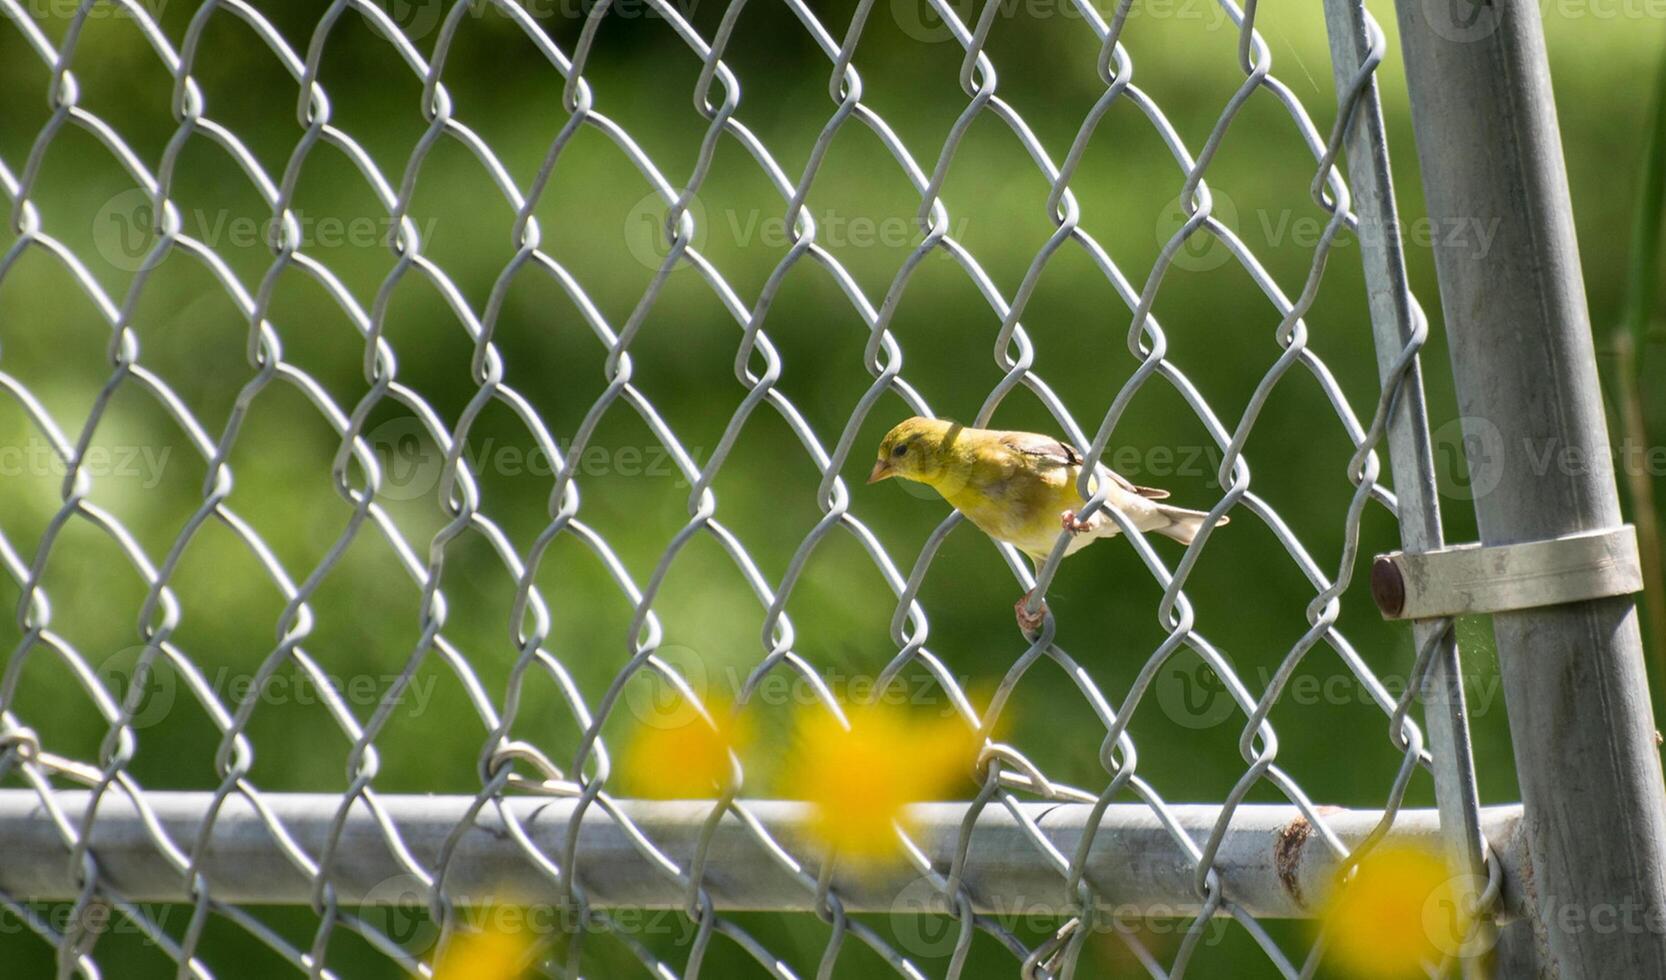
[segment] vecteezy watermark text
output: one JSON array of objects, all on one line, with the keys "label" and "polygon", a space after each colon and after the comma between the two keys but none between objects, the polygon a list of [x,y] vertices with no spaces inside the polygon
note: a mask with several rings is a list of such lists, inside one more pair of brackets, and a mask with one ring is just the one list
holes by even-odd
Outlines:
[{"label": "vecteezy watermark text", "polygon": [[[587,913],[575,905],[556,905],[528,902],[511,895],[496,897],[475,895],[469,904],[453,906],[454,928],[503,936],[516,936],[536,942],[580,932],[591,926]],[[368,889],[357,912],[368,926],[415,956],[425,956],[438,946],[440,927],[429,915],[429,890],[422,883],[403,875],[385,879]],[[621,908],[608,911],[609,932],[686,946],[699,933],[699,924],[678,908],[643,909]]]},{"label": "vecteezy watermark text", "polygon": [[[945,716],[956,712],[955,704],[935,677],[924,673],[893,678],[882,686],[877,673],[847,672],[834,666],[820,671],[814,680],[796,672],[776,670],[752,682],[748,671],[735,665],[713,663],[693,648],[668,643],[655,650],[656,659],[668,670],[675,671],[689,691],[707,707],[716,702],[734,703],[747,691],[747,704],[804,707],[824,704],[823,692],[831,693],[836,700],[849,704],[881,704],[891,706],[934,706]],[[695,722],[699,713],[670,681],[654,669],[639,670],[623,693],[630,715],[646,726],[673,730]],[[955,680],[963,690],[972,686],[971,678],[963,676]]]},{"label": "vecteezy watermark text", "polygon": [[[731,248],[760,247],[783,251],[811,234],[818,245],[832,250],[877,248],[903,249],[920,243],[925,234],[917,217],[893,214],[878,216],[850,214],[833,209],[822,210],[808,209],[796,216],[755,208],[720,208],[706,204],[698,196],[690,198],[674,227],[666,227],[670,207],[659,193],[651,193],[638,200],[627,213],[623,231],[628,252],[645,268],[658,270],[671,252],[673,235],[686,236],[688,246],[700,251],[708,248],[714,238]],[[948,228],[949,237],[965,238],[967,219],[961,218]]]},{"label": "vecteezy watermark text", "polygon": [[[454,8],[460,11],[455,15],[478,19],[489,12],[502,13],[491,3],[455,3],[451,0],[371,0],[406,37],[414,41],[430,35]],[[666,19],[669,12],[686,21],[693,18],[699,0],[607,0],[606,17],[626,20],[647,19]],[[557,20],[582,21],[590,17],[603,0],[515,0],[525,18],[535,21]]]},{"label": "vecteezy watermark text", "polygon": [[[953,40],[955,36],[945,12],[964,25],[975,24],[987,2],[995,6],[994,16],[1003,21],[1085,20],[1084,3],[1074,0],[891,0],[890,8],[893,19],[906,37],[925,43],[939,43]],[[1213,0],[1142,0],[1128,7],[1125,15],[1128,20],[1170,21],[1182,23],[1210,32],[1237,27],[1223,5]],[[1100,17],[1108,19],[1118,5],[1101,1],[1085,5],[1095,9]]]},{"label": "vecteezy watermark text", "polygon": [[[434,675],[417,675],[402,683],[399,673],[326,674],[320,678],[292,669],[282,669],[261,681],[254,671],[222,665],[197,677],[213,696],[228,704],[239,704],[253,698],[265,706],[322,704],[326,696],[325,685],[333,692],[329,697],[355,707],[375,708],[390,696],[411,718],[424,714],[440,678]],[[136,695],[132,689],[143,648],[135,646],[114,653],[99,665],[97,673],[116,697],[133,708],[129,726],[140,730],[164,721],[180,701],[180,675],[157,654],[141,677],[142,691]],[[196,702],[196,692],[185,694],[187,702]]]},{"label": "vecteezy watermark text", "polygon": [[[561,465],[539,445],[529,448],[501,443],[489,436],[465,443],[461,457],[472,473],[512,477],[527,476],[553,478],[559,471],[588,476],[642,477],[669,480],[674,487],[689,487],[688,476],[667,448],[659,444],[614,446],[588,445],[574,455],[557,447]],[[445,456],[421,422],[407,415],[380,424],[364,435],[382,472],[377,494],[393,500],[414,500],[435,491],[444,472]],[[687,450],[694,464],[698,466],[703,450],[698,447]]]},{"label": "vecteezy watermark text", "polygon": [[[1185,728],[1203,729],[1247,718],[1247,712],[1237,701],[1224,678],[1213,667],[1197,658],[1176,656],[1164,663],[1154,683],[1154,695],[1161,710],[1172,721]],[[1404,696],[1410,677],[1386,672],[1375,676],[1380,692],[1349,670],[1338,670],[1327,674],[1299,673],[1289,678],[1278,696],[1278,704],[1305,707],[1323,706],[1376,705],[1380,694],[1393,702]],[[1479,671],[1464,678],[1471,716],[1485,715],[1495,701],[1502,685],[1497,671]],[[1263,664],[1250,671],[1240,672],[1251,699],[1260,698],[1274,683],[1275,671]]]},{"label": "vecteezy watermark text", "polygon": [[1532,478],[1543,478],[1553,473],[1564,476],[1613,475],[1616,471],[1659,478],[1666,475],[1666,445],[1649,445],[1628,441],[1610,445],[1603,451],[1568,443],[1557,437],[1506,436],[1501,426],[1484,416],[1464,416],[1442,424],[1432,432],[1437,482],[1443,495],[1468,500],[1484,497],[1498,487],[1508,472],[1523,473]]},{"label": "vecteezy watermark text", "polygon": [[[320,215],[293,209],[282,218],[269,215],[258,217],[225,209],[184,208],[174,205],[179,224],[177,234],[195,239],[212,250],[269,248],[287,236],[294,247],[303,250],[387,247],[399,230],[393,218],[387,215]],[[112,267],[136,273],[167,254],[156,250],[159,241],[157,211],[150,193],[135,187],[111,197],[96,213],[92,227],[95,249]],[[414,225],[423,239],[431,238],[438,219],[431,218]]]},{"label": "vecteezy watermark text", "polygon": [[66,20],[74,18],[85,8],[85,17],[90,20],[106,18],[132,18],[143,15],[154,21],[160,17],[170,0],[132,0],[88,4],[83,0],[25,0],[21,5],[36,19],[56,18]]},{"label": "vecteezy watermark text", "polygon": [[[78,471],[96,480],[120,479],[136,481],[140,489],[154,489],[160,482],[172,451],[171,446],[129,444],[106,446],[90,445],[80,459]],[[53,446],[37,437],[30,437],[21,445],[0,445],[0,477],[47,476],[62,478],[68,472],[69,466]]]},{"label": "vecteezy watermark text", "polygon": [[[1315,213],[1315,209],[1281,208],[1259,208],[1249,211],[1247,220],[1229,194],[1218,188],[1211,188],[1208,197],[1208,217],[1257,247],[1277,248],[1292,247],[1309,252],[1321,247],[1333,216]],[[1385,226],[1362,224],[1356,230],[1332,236],[1330,248],[1346,248],[1356,244],[1377,245],[1393,238],[1419,248],[1439,247],[1481,257],[1490,254],[1502,221],[1500,217],[1459,216],[1446,219],[1422,217]],[[1236,259],[1229,245],[1208,228],[1200,226],[1190,230],[1174,254],[1173,264],[1186,271],[1204,272],[1219,268]],[[1154,229],[1157,242],[1166,245],[1194,218],[1201,204],[1174,198],[1160,211]]]},{"label": "vecteezy watermark text", "polygon": [[[950,914],[940,882],[919,877],[900,888],[889,910],[890,926],[900,948],[915,956],[931,958],[951,956],[960,938],[962,924]],[[1095,914],[1077,921],[1076,926],[1097,934],[1124,934],[1136,931],[1148,936],[1178,936],[1195,928],[1196,910],[1167,902],[1124,902],[1100,907]],[[1027,896],[996,893],[985,897],[989,907],[980,913],[980,918],[1020,934],[1046,934],[1054,931],[1066,917],[1061,914],[1056,896]],[[1214,946],[1225,938],[1233,920],[1219,914],[1206,922],[1199,940],[1205,946]]]}]

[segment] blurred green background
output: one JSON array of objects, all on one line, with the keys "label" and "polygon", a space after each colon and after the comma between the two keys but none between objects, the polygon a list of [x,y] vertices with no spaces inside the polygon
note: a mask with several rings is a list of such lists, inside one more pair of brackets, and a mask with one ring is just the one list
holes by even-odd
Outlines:
[{"label": "blurred green background", "polygon": [[[124,301],[149,245],[147,205],[115,158],[86,130],[66,124],[46,149],[30,194],[42,221],[118,304],[130,300],[141,365],[162,378],[216,442],[248,381],[247,320],[200,262],[176,250]],[[1620,307],[1647,97],[1666,27],[1631,5],[1545,6],[1546,27],[1593,320],[1603,346]],[[535,211],[545,251],[569,270],[613,329],[622,326],[654,274],[663,205],[607,135],[587,126],[567,146]],[[236,482],[229,501],[297,582],[324,560],[351,517],[330,476],[339,438],[298,389],[279,379],[254,397],[229,458]],[[57,257],[35,246],[0,278],[0,369],[27,387],[74,442],[111,372],[109,325]],[[1208,172],[1217,208],[1289,296],[1300,292],[1325,215],[1307,194],[1315,163],[1284,108],[1264,90],[1248,99]],[[1190,250],[1165,277],[1155,305],[1176,363],[1231,429],[1277,354],[1277,312],[1219,244]],[[739,328],[704,280],[686,265],[673,273],[630,347],[633,382],[702,465],[747,393],[733,373]],[[1244,513],[1210,542],[1187,587],[1200,625],[1257,695],[1309,625],[1303,611],[1316,591],[1267,526]],[[1253,491],[1277,510],[1324,575],[1339,574],[1351,446],[1314,375],[1298,364],[1276,388],[1247,444]],[[379,532],[365,525],[314,594],[306,652],[344,686],[362,723],[418,643],[420,594]],[[1332,649],[1318,646],[1271,717],[1281,736],[1277,761],[1319,804],[1379,808],[1398,764],[1383,716]],[[632,1],[602,23],[587,74],[598,110],[624,126],[677,188],[690,177],[708,123],[691,102],[701,63],[659,17]],[[443,68],[456,119],[477,132],[524,191],[564,122],[561,77],[509,19],[494,10],[466,17]],[[171,582],[182,608],[175,640],[229,704],[273,649],[284,601],[265,571],[223,524],[208,522],[185,548]],[[1128,309],[1081,249],[1068,243],[1049,263],[1022,320],[1038,349],[1036,370],[1091,433],[1132,370]],[[91,441],[112,451],[90,492],[158,563],[201,503],[206,465],[165,409],[130,379],[117,388]],[[1139,287],[1179,219],[1180,172],[1146,116],[1124,99],[1102,121],[1072,182],[1086,228]],[[914,245],[918,196],[874,134],[852,119],[837,132],[807,199],[828,247],[876,307]],[[786,275],[763,328],[784,363],[778,388],[830,449],[868,385],[865,326],[826,267],[805,259]],[[688,490],[647,425],[622,401],[604,415],[579,465],[580,519],[605,537],[640,586],[688,517]],[[507,375],[565,449],[606,384],[605,347],[554,279],[529,265],[506,288],[494,335]],[[1002,374],[991,353],[999,321],[958,264],[939,250],[913,273],[890,326],[904,352],[903,375],[939,413],[969,421]],[[954,234],[1009,297],[1049,234],[1046,182],[1009,129],[987,112],[970,126],[942,190]],[[743,84],[738,116],[796,182],[831,114],[828,62],[786,4],[749,4],[724,59]],[[967,98],[956,82],[962,51],[913,0],[877,5],[854,58],[872,108],[929,172]],[[1059,161],[1102,88],[1092,34],[1064,0],[1004,6],[989,46],[1004,98]],[[1242,774],[1239,715],[1187,652],[1166,668],[1131,720],[1140,773],[1170,802],[1220,801]],[[1164,633],[1154,611],[1160,592],[1129,547],[1115,541],[1072,558],[1049,593],[1063,645],[1117,705]],[[700,534],[676,558],[653,605],[672,656],[710,696],[727,696],[761,657],[764,610],[717,541]],[[816,466],[768,404],[753,413],[713,485],[720,519],[775,586],[818,519]],[[833,679],[872,678],[892,656],[893,595],[855,537],[838,529],[815,547],[788,602],[797,653]],[[1231,25],[1204,2],[1137,6],[1124,37],[1141,87],[1195,152],[1242,81]],[[411,172],[423,249],[478,316],[512,253],[514,212],[470,148],[445,138]],[[969,690],[988,692],[1025,647],[1010,613],[1019,589],[991,544],[967,524],[950,535],[922,589],[932,649]],[[106,535],[79,519],[60,531],[43,571],[55,631],[119,689],[137,657],[143,581]],[[420,81],[361,15],[347,11],[322,43],[332,123],[359,141],[396,189],[425,130]],[[255,32],[223,11],[206,22],[193,70],[208,117],[238,136],[268,175],[281,180],[298,138],[296,85]],[[377,741],[381,792],[472,793],[486,729],[450,667],[430,653]],[[565,534],[546,553],[535,579],[553,615],[548,646],[594,707],[629,654],[631,605],[589,548]],[[104,119],[153,171],[174,132],[171,77],[130,20],[98,8],[72,57],[82,108]],[[376,196],[343,153],[320,144],[294,180],[306,251],[368,311],[393,264]],[[787,250],[782,201],[740,142],[724,137],[698,197],[705,219],[697,244],[749,307]],[[180,152],[171,185],[185,224],[252,295],[272,263],[261,236],[270,212],[237,162],[199,132]],[[288,666],[250,720],[254,783],[268,791],[341,791],[351,742]],[[1159,378],[1142,388],[1113,434],[1114,462],[1199,508],[1218,500],[1218,448],[1176,392]],[[398,376],[452,425],[472,396],[471,340],[439,291],[414,270],[387,296],[386,337],[398,354]],[[483,536],[467,532],[444,549],[445,632],[500,707],[512,662],[512,577]],[[1007,738],[1055,780],[1098,791],[1101,725],[1067,674],[1045,661],[1026,674],[1009,706]],[[361,333],[319,284],[292,266],[269,286],[283,355],[349,412],[367,390]],[[108,729],[62,658],[39,644],[20,659],[18,617],[0,622],[8,707],[56,754],[96,762]],[[219,730],[165,664],[141,713],[130,773],[147,788],[213,789]],[[499,402],[483,410],[470,435],[486,512],[523,556],[547,525],[551,476],[525,461],[535,442]],[[1378,390],[1355,239],[1336,245],[1308,321],[1311,346],[1367,421]],[[890,394],[866,418],[844,471],[853,509],[906,573],[947,508],[932,494],[861,482],[881,434],[910,410]],[[385,504],[422,561],[445,518],[434,482],[440,457],[407,411],[384,401],[364,425],[388,470]],[[0,397],[0,448],[15,450],[0,482],[0,534],[30,562],[61,503],[61,473],[17,401]],[[1407,258],[1435,328],[1425,363],[1451,540],[1474,535],[1429,246],[1414,233]],[[1314,5],[1266,5],[1258,20],[1274,69],[1327,133],[1336,108],[1323,23]],[[0,24],[0,162],[16,178],[49,120],[48,71],[12,22]],[[1461,623],[1483,800],[1514,801],[1517,789],[1487,624]],[[1403,217],[1426,230],[1390,4],[1374,3],[1391,39],[1382,85]],[[512,732],[569,765],[581,727],[548,675],[530,673]],[[1386,624],[1355,590],[1339,625],[1396,695],[1412,662],[1409,630]],[[815,918],[746,914],[736,918],[800,975],[813,972],[828,932]],[[200,948],[220,975],[287,976],[289,968],[239,928],[214,919]],[[1275,976],[1246,931],[1212,930],[1191,975]],[[111,933],[97,948],[112,976],[169,976],[173,964],[134,934]],[[347,930],[335,930],[328,964],[342,976],[395,976],[394,966]],[[9,917],[0,945],[10,976],[46,975],[52,952]],[[253,2],[303,54],[326,4]],[[569,52],[584,22],[577,1],[531,5],[538,26]],[[439,0],[389,5],[425,57],[438,37]],[[1082,976],[1141,974],[1120,940],[1093,938]],[[1037,399],[1020,389],[995,414],[997,427],[1057,430]],[[585,945],[589,976],[637,976],[624,946],[604,938]],[[707,956],[706,976],[763,975],[740,948],[720,939]],[[305,949],[316,921],[306,909],[258,909],[259,916]],[[1373,505],[1362,523],[1361,560],[1397,544],[1390,515]],[[142,0],[177,47],[198,3]],[[1008,976],[1016,964],[982,933],[966,976]],[[74,3],[22,4],[53,45],[62,41]],[[1298,964],[1310,939],[1305,923],[1264,923]],[[1151,921],[1142,938],[1167,962],[1179,941],[1177,923]],[[886,970],[861,943],[847,943],[839,977]],[[792,695],[750,707],[766,731],[791,720]],[[688,2],[693,26],[710,38],[726,5]],[[856,3],[830,0],[815,13],[841,37]],[[645,721],[622,708],[602,731],[617,746]],[[1643,388],[1660,390],[1659,347],[1643,357]],[[769,795],[769,759],[759,758],[746,791]],[[923,712],[945,709],[938,689],[916,683]],[[1420,775],[1407,805],[1432,806],[1432,782]],[[675,965],[685,955],[663,936],[645,938]],[[0,601],[16,609],[20,585],[4,576]],[[1656,433],[1666,420],[1659,398],[1644,403]],[[1057,923],[1029,922],[1019,932],[1033,942]],[[1248,800],[1284,802],[1265,782]]]}]

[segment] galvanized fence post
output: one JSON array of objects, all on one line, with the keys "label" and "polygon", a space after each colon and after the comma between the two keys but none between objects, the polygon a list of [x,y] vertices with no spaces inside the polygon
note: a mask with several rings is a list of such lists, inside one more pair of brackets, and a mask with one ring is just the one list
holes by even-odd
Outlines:
[{"label": "galvanized fence post", "polygon": [[[1325,0],[1325,12],[1339,107],[1354,105],[1344,142],[1380,375],[1385,391],[1399,385],[1386,431],[1402,546],[1417,552],[1444,546],[1434,455],[1419,360],[1406,358],[1421,349],[1427,338],[1427,321],[1410,291],[1375,67],[1385,55],[1386,40],[1360,0]],[[1487,843],[1482,832],[1477,783],[1466,710],[1460,656],[1450,618],[1415,622],[1411,635],[1418,651],[1435,644],[1422,695],[1446,856],[1452,868],[1472,882],[1486,882]],[[1464,962],[1466,976],[1479,976],[1480,957],[1470,956]],[[1363,98],[1350,100],[1350,88],[1364,85]],[[1477,937],[1476,947],[1488,946],[1485,937]]]},{"label": "galvanized fence post", "polygon": [[[1482,544],[1509,544],[1615,527],[1621,521],[1538,7],[1530,0],[1397,0],[1398,18],[1443,306]],[[1494,628],[1524,807],[1524,835],[1529,861],[1522,883],[1545,972],[1560,977],[1666,977],[1666,800],[1633,598],[1617,597],[1497,613]]]}]

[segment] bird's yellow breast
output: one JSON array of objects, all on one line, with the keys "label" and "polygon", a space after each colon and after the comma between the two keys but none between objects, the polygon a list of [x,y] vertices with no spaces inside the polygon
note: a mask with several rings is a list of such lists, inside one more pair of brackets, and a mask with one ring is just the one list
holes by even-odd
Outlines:
[{"label": "bird's yellow breast", "polygon": [[[989,536],[1011,544],[1035,558],[1044,558],[1051,550],[1061,531],[1060,516],[1063,511],[1080,507],[1082,500],[1075,487],[1081,467],[1038,465],[1032,460],[1003,458],[1016,453],[982,455],[964,472],[964,478],[941,481],[936,488],[953,507]],[[1090,542],[1085,537],[1071,547],[1071,551]]]}]

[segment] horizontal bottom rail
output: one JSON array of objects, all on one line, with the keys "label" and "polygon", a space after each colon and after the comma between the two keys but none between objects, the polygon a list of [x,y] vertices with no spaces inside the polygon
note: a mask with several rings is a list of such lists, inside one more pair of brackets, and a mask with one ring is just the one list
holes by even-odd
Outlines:
[{"label": "horizontal bottom rail", "polygon": [[[1293,805],[1238,806],[1214,862],[1230,901],[1257,918],[1311,918],[1339,863]],[[1133,918],[1194,916],[1201,907],[1193,861],[1148,806],[1121,803],[1107,808],[1090,852],[1086,876],[1108,911]],[[992,804],[978,815],[964,869],[974,910],[989,915],[1065,913],[1070,904],[1062,874],[1008,809]],[[292,864],[249,799],[235,794],[220,807],[201,869],[216,900],[243,905],[301,905],[313,902],[314,884]],[[526,855],[494,805],[487,805],[463,833],[444,875],[445,894],[459,905],[554,902],[559,889]],[[686,890],[644,854],[617,822],[594,804],[583,815],[577,838],[578,879],[594,908],[682,908]],[[0,790],[0,888],[17,901],[71,901],[81,889],[58,828],[33,790]],[[704,885],[718,910],[811,911],[816,897],[731,812],[718,824],[706,860]],[[189,902],[185,878],[160,852],[139,808],[114,789],[100,801],[91,840],[102,880],[133,901]],[[423,903],[426,892],[395,858],[370,807],[360,799],[343,822],[329,878],[342,905]],[[378,803],[420,866],[432,869],[444,843],[475,802],[469,796],[377,795]],[[910,867],[839,873],[833,884],[847,910],[855,912],[943,911],[944,903],[934,887]],[[614,803],[665,856],[686,869],[713,803],[619,800]],[[341,798],[332,794],[261,793],[260,800],[304,852],[316,860],[330,837]],[[576,802],[567,798],[516,796],[503,799],[531,841],[554,863],[563,851]],[[188,853],[212,801],[210,793],[147,791],[142,798],[159,827]],[[940,870],[952,860],[968,804],[944,802],[914,806],[914,839]],[[746,811],[795,856],[817,853],[806,839],[807,807],[786,801],[745,801]],[[1092,807],[1038,802],[1019,805],[1062,855],[1073,855]],[[1519,805],[1484,809],[1482,825],[1503,865],[1506,910],[1516,897]],[[1387,841],[1440,848],[1437,811],[1402,810]],[[1324,821],[1350,848],[1365,838],[1381,817],[1380,811],[1325,808]],[[1216,805],[1177,805],[1169,808],[1180,829],[1201,845],[1221,814]],[[90,793],[64,790],[52,796],[72,826],[83,820]]]}]

